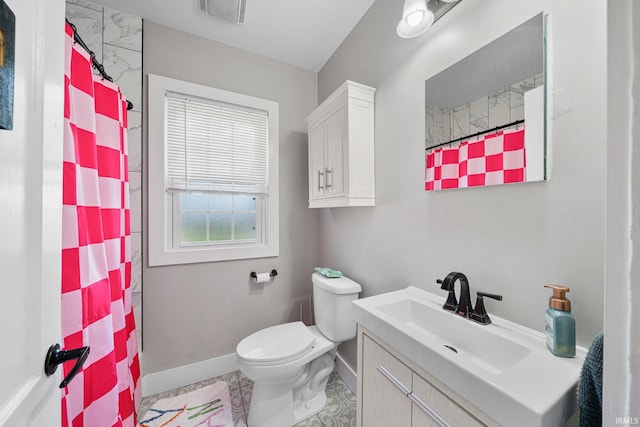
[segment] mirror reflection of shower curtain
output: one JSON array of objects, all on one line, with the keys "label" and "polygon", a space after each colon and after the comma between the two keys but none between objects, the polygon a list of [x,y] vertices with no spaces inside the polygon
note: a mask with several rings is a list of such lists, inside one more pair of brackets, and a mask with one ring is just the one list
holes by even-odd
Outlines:
[{"label": "mirror reflection of shower curtain", "polygon": [[[105,426],[134,426],[141,396],[140,373],[134,317],[131,302],[131,265],[126,100],[116,85],[93,75],[90,55],[73,40],[73,31],[67,23],[65,57],[65,101],[63,181],[62,318],[63,348],[90,346],[90,354],[82,370],[62,392],[62,426],[81,425],[96,427]],[[65,364],[63,375],[67,374],[73,364]]]},{"label": "mirror reflection of shower curtain", "polygon": [[442,147],[426,151],[425,190],[429,191],[446,189],[493,185],[520,182],[526,181],[526,169],[525,134],[524,127],[502,131],[466,141],[451,147]]}]

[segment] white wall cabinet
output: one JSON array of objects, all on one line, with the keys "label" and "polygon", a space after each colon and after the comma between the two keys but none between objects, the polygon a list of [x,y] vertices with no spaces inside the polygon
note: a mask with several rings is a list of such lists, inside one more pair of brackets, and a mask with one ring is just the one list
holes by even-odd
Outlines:
[{"label": "white wall cabinet", "polygon": [[306,118],[309,137],[309,208],[356,206],[375,206],[374,113],[374,99],[375,89],[350,81],[346,81]]},{"label": "white wall cabinet", "polygon": [[494,424],[488,417],[444,387],[434,385],[433,380],[424,379],[430,377],[425,373],[416,371],[407,360],[386,346],[373,335],[359,327],[358,338],[358,389],[357,426],[362,427],[447,427],[480,427]]}]

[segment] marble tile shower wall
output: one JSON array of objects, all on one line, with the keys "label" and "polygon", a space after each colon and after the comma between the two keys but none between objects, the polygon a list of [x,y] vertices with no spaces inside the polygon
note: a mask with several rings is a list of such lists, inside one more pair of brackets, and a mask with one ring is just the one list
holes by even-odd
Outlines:
[{"label": "marble tile shower wall", "polygon": [[66,0],[66,16],[76,27],[80,35],[90,49],[94,51],[98,60],[104,65],[105,70],[121,88],[125,96],[133,103],[134,107],[128,114],[129,128],[128,132],[131,221],[132,285],[134,311],[136,320],[138,341],[141,341],[142,251],[141,233],[142,229],[141,184],[142,170],[142,18],[111,9],[83,0]]},{"label": "marble tile shower wall", "polygon": [[543,74],[538,74],[492,93],[467,104],[459,106],[450,110],[446,110],[431,106],[426,106],[425,123],[425,146],[428,147],[480,132],[518,120],[524,119],[524,93],[543,84]]}]

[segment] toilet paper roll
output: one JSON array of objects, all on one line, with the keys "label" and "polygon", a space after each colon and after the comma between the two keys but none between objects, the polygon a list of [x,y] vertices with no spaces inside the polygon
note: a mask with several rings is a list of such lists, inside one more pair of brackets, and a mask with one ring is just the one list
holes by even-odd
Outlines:
[{"label": "toilet paper roll", "polygon": [[271,277],[269,273],[258,273],[255,281],[257,282],[255,283],[265,283],[270,281]]}]

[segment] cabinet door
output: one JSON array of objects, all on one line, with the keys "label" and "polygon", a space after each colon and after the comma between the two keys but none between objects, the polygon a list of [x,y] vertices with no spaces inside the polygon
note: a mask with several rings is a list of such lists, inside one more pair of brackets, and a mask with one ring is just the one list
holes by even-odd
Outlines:
[{"label": "cabinet door", "polygon": [[380,366],[390,374],[409,391],[411,386],[412,372],[409,368],[365,335],[363,339],[362,394],[361,400],[362,408],[362,427],[411,427],[411,402],[403,391],[379,370]]},{"label": "cabinet door", "polygon": [[346,109],[340,108],[337,112],[330,116],[326,123],[326,132],[327,142],[326,140],[327,157],[325,173],[326,173],[327,192],[330,197],[337,197],[345,195],[345,148],[347,141],[346,116]]},{"label": "cabinet door", "polygon": [[309,187],[310,185],[309,191],[310,199],[313,200],[319,199],[324,197],[325,189],[325,126],[321,125],[309,132]]},{"label": "cabinet door", "polygon": [[[440,427],[442,424],[435,420],[439,415],[448,425],[458,427],[478,427],[485,426],[465,410],[459,406],[421,377],[414,373],[413,376],[413,396],[422,402],[412,404],[412,416],[413,422],[412,427]],[[435,416],[429,413],[429,410],[436,414]],[[429,407],[426,410],[424,406]]]}]

